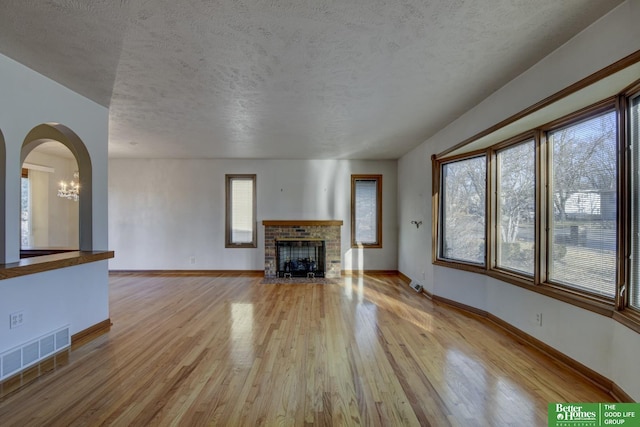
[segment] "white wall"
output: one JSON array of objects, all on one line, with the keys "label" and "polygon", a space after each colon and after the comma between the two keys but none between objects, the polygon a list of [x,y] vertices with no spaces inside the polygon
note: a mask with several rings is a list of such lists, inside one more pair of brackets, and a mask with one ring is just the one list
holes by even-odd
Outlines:
[{"label": "white wall", "polygon": [[[0,354],[25,342],[43,335],[67,324],[71,325],[72,335],[109,318],[108,299],[108,286],[107,261],[101,261],[0,281],[0,315],[4,321],[0,324]],[[25,320],[23,325],[15,329],[9,329],[9,314],[22,310]]]},{"label": "white wall", "polygon": [[[37,247],[42,248],[49,247],[49,196],[50,194],[49,189],[50,185],[49,178],[49,173],[42,171],[31,171],[29,178],[29,203],[30,207],[29,211],[29,244],[25,247]],[[24,249],[24,246],[21,242],[21,248]]]},{"label": "white wall", "polygon": [[6,187],[7,196],[6,217],[6,244],[7,262],[19,260],[19,211],[16,207],[20,197],[20,150],[24,139],[28,132],[36,126],[46,122],[55,122],[63,124],[75,132],[87,147],[92,160],[94,206],[93,211],[93,248],[97,250],[108,250],[107,213],[107,172],[108,110],[41,75],[0,54],[0,128],[5,136],[7,162],[6,169],[7,182]]},{"label": "white wall", "polygon": [[[301,160],[269,160],[207,159],[197,160],[163,159],[111,159],[109,166],[109,229],[111,245],[117,256],[109,262],[112,270],[196,269],[219,270],[264,270],[264,233],[263,220],[297,219],[312,220],[343,219],[342,236],[343,269],[357,268],[360,264],[365,270],[397,270],[397,224],[396,213],[397,161]],[[383,174],[383,248],[352,252],[350,245],[350,200],[351,174]],[[257,173],[257,199],[258,247],[254,249],[225,249],[225,174],[238,174]],[[195,264],[189,262],[195,256]]]},{"label": "white wall", "polygon": [[[433,265],[431,261],[431,188],[432,182],[430,157],[507,118],[581,79],[640,49],[640,1],[627,1],[530,69],[496,92],[411,152],[399,160],[398,168],[399,254],[399,270],[415,280],[424,281],[425,288],[433,293],[491,313],[559,350],[612,380],[635,399],[640,401],[640,372],[637,368],[637,355],[640,350],[640,335],[611,319],[509,284],[481,275]],[[409,220],[425,215],[427,226],[418,230],[409,224]],[[543,312],[543,327],[535,326],[532,320],[537,312]]]},{"label": "white wall", "polygon": [[[94,249],[107,250],[107,156],[108,110],[0,54],[0,129],[4,135],[6,146],[6,163],[2,170],[6,175],[5,240],[6,262],[19,261],[20,231],[20,185],[21,169],[20,152],[23,141],[28,132],[36,126],[46,122],[58,122],[72,129],[85,144],[92,158],[93,174],[93,235]],[[64,324],[70,324],[72,334],[80,331],[108,318],[108,264],[106,260],[94,263],[0,281],[0,352],[50,331]],[[25,311],[25,320],[23,326],[9,330],[9,314],[16,311]]]},{"label": "white wall", "polygon": [[[57,192],[61,181],[70,182],[73,178],[73,173],[79,169],[75,160],[46,153],[39,152],[37,147],[25,159],[26,163],[53,168],[53,172],[33,170],[29,171],[32,226],[32,242],[30,246],[34,248],[64,248],[79,249],[79,222],[78,213],[79,209],[78,202],[58,197]],[[38,223],[45,223],[39,227]]]}]

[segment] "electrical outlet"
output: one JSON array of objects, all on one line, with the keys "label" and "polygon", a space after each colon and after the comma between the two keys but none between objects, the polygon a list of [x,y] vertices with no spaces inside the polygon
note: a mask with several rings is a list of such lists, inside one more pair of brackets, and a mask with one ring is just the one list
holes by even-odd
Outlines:
[{"label": "electrical outlet", "polygon": [[10,315],[10,329],[13,329],[23,325],[24,321],[24,314],[23,310],[18,312],[12,313]]},{"label": "electrical outlet", "polygon": [[196,257],[190,257],[190,264],[196,264]]},{"label": "electrical outlet", "polygon": [[536,313],[536,316],[535,321],[537,326],[541,327],[542,325],[542,313]]}]

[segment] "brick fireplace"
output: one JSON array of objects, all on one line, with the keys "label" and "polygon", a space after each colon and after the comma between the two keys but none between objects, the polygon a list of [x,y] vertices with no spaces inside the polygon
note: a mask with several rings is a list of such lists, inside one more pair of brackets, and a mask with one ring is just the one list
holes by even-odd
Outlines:
[{"label": "brick fireplace", "polygon": [[325,267],[324,276],[328,278],[340,277],[341,273],[341,227],[344,221],[338,220],[264,220],[263,224],[265,228],[265,277],[269,278],[277,276],[277,255],[276,241],[280,240],[289,241],[314,241],[323,240],[325,244]]}]

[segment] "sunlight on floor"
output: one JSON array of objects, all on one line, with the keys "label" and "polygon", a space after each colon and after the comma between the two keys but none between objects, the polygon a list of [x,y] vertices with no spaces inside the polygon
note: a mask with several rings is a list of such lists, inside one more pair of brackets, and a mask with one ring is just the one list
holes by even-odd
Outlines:
[{"label": "sunlight on floor", "polygon": [[232,355],[231,359],[237,365],[247,367],[251,367],[255,359],[253,346],[254,340],[253,334],[254,330],[254,308],[252,303],[231,303],[231,333]]},{"label": "sunlight on floor", "polygon": [[[344,294],[349,300],[353,300],[354,294],[357,299],[357,303],[361,304],[366,301],[373,303],[379,308],[393,313],[403,319],[428,332],[432,332],[432,315],[427,313],[400,300],[381,293],[369,287],[364,287],[364,276],[346,276],[344,279]],[[416,295],[417,299],[423,296]],[[368,280],[373,280],[369,277]]]}]

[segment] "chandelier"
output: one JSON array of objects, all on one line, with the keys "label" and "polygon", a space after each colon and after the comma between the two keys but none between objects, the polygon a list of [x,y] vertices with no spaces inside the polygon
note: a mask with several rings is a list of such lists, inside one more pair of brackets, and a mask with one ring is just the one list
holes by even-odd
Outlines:
[{"label": "chandelier", "polygon": [[60,197],[75,201],[77,202],[79,199],[79,172],[75,171],[73,175],[74,180],[73,180],[68,184],[64,181],[60,182],[58,191],[56,196]]}]

